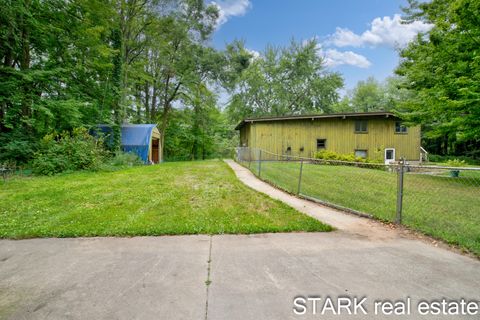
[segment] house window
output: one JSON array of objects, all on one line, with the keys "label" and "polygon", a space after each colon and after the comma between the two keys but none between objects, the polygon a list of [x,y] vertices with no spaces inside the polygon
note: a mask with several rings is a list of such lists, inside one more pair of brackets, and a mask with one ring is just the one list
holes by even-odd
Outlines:
[{"label": "house window", "polygon": [[395,124],[395,133],[407,133],[407,127],[403,125],[401,121],[396,121]]},{"label": "house window", "polygon": [[317,150],[320,149],[325,149],[326,147],[326,139],[317,139]]},{"label": "house window", "polygon": [[356,121],[355,122],[355,133],[367,133],[367,120],[358,120]]},{"label": "house window", "polygon": [[355,150],[355,157],[366,159],[367,157],[367,150],[363,150],[359,149],[357,150]]}]

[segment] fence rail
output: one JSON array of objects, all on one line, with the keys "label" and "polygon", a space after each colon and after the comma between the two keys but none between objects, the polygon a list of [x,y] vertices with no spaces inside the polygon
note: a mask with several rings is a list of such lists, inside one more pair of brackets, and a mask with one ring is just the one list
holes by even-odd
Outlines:
[{"label": "fence rail", "polygon": [[251,170],[255,175],[289,192],[329,205],[365,215],[373,216],[382,220],[407,225],[430,235],[444,239],[448,242],[461,245],[480,253],[480,168],[466,167],[446,167],[434,165],[422,165],[410,164],[406,161],[399,161],[391,164],[337,161],[301,157],[290,155],[279,155],[264,150],[249,148],[238,148],[236,153],[237,161]]}]

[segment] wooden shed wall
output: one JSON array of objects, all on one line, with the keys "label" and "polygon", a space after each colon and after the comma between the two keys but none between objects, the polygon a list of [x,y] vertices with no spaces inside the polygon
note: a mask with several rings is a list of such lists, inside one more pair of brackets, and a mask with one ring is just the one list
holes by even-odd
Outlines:
[{"label": "wooden shed wall", "polygon": [[[156,139],[160,140],[160,133],[158,129],[156,127],[152,129],[152,135],[149,144],[149,161],[153,161],[154,158],[153,153],[154,152],[152,144],[153,140]],[[158,161],[161,162],[162,162],[163,159],[162,158],[161,145],[159,142],[158,150],[156,151],[158,154]]]},{"label": "wooden shed wall", "polygon": [[[420,155],[420,126],[409,127],[406,134],[395,133],[395,118],[380,118],[361,119],[368,121],[368,133],[355,133],[355,118],[342,119],[338,118],[291,120],[247,123],[240,131],[241,143],[248,141],[246,145],[250,147],[262,149],[277,154],[288,154],[307,157],[313,157],[317,149],[317,139],[326,139],[326,150],[332,151],[343,154],[350,154],[357,150],[367,150],[368,158],[383,160],[385,148],[395,148],[396,161],[403,157],[409,160],[418,160]],[[286,151],[290,145],[291,153]],[[303,147],[303,151],[299,150]]]}]

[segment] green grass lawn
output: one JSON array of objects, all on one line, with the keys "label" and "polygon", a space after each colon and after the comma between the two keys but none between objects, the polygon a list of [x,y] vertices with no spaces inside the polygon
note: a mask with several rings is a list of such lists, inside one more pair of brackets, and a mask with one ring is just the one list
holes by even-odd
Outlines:
[{"label": "green grass lawn", "polygon": [[[469,250],[480,256],[480,172],[462,172],[459,178],[448,177],[448,170],[441,175],[437,175],[413,173],[405,173],[404,182],[403,223],[407,226]],[[301,188],[301,194],[370,214],[385,221],[394,221],[396,209],[397,175],[391,172],[347,166],[317,165],[304,163]],[[299,162],[282,163],[276,162],[262,162],[261,177],[284,189],[296,193],[298,188]],[[258,172],[258,167],[252,163],[251,169]]]},{"label": "green grass lawn", "polygon": [[82,172],[49,177],[13,178],[0,186],[0,238],[105,236],[243,233],[281,232],[300,231],[330,231],[331,227],[298,212],[286,205],[254,191],[241,183],[227,165],[221,161],[205,161],[201,162],[181,162],[133,168],[115,172]]}]

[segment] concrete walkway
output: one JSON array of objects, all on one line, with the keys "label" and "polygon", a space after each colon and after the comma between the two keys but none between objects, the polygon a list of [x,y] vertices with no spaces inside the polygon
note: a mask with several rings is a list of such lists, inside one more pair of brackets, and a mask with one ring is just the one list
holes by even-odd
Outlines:
[{"label": "concrete walkway", "polygon": [[393,239],[406,234],[397,230],[393,230],[380,223],[370,219],[363,218],[349,214],[296,197],[284,192],[257,178],[251,171],[232,160],[224,160],[233,170],[240,181],[255,190],[268,195],[272,198],[279,200],[285,203],[301,212],[313,217],[334,227],[343,233],[355,234],[372,239]]},{"label": "concrete walkway", "polygon": [[[416,306],[420,300],[458,299],[480,299],[480,262],[476,260],[415,239],[401,231],[393,230],[373,221],[341,213],[285,194],[258,180],[241,167],[229,162],[241,180],[256,189],[288,203],[299,210],[337,227],[338,231],[327,233],[306,233],[239,235],[114,238],[39,239],[15,241],[0,240],[0,319],[240,319],[453,319],[459,318],[476,319],[480,317],[458,317],[444,316],[420,317],[416,311]],[[312,316],[311,304],[303,316],[293,314],[293,300],[297,297],[366,297],[367,315],[350,316],[329,314]],[[374,301],[380,299],[398,300],[411,298],[411,317],[374,316]]]}]

